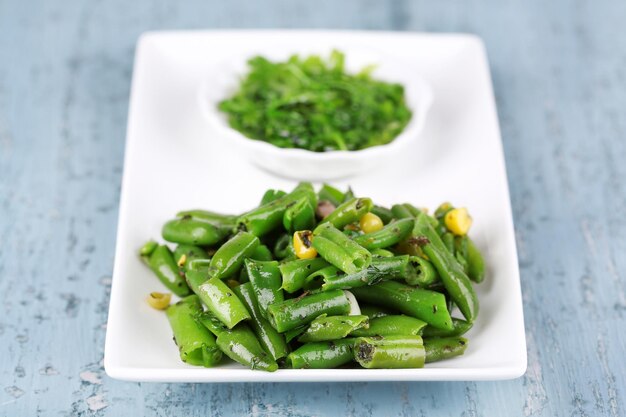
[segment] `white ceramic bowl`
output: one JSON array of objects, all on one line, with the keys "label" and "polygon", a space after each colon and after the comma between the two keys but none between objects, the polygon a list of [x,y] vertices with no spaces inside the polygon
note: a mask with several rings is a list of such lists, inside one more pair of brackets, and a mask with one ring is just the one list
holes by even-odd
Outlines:
[{"label": "white ceramic bowl", "polygon": [[[198,97],[202,111],[216,136],[225,146],[233,149],[261,168],[283,177],[300,180],[323,181],[347,177],[370,170],[383,163],[403,149],[409,142],[417,139],[424,125],[428,112],[433,100],[432,90],[428,83],[421,78],[417,69],[399,58],[376,51],[360,49],[342,49],[346,56],[346,71],[355,73],[367,65],[375,64],[374,78],[386,81],[400,83],[405,87],[405,97],[407,105],[413,114],[406,127],[393,141],[388,144],[355,151],[340,151],[314,152],[302,149],[287,149],[278,147],[263,141],[249,138],[231,127],[228,123],[226,114],[218,110],[218,103],[234,94],[238,87],[240,79],[245,76],[248,71],[247,61],[250,56],[239,56],[211,66],[210,72],[200,89]],[[284,60],[294,53],[298,53],[304,56],[315,52],[327,57],[330,51],[298,51],[282,48],[275,49],[258,53],[272,60]]]}]

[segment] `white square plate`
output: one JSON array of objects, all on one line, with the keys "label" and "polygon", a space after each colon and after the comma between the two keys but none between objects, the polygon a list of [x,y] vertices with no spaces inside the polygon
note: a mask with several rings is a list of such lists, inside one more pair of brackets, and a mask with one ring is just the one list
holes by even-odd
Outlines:
[{"label": "white square plate", "polygon": [[[105,369],[109,376],[123,380],[187,382],[486,380],[516,378],[526,370],[526,350],[519,273],[505,167],[492,86],[483,42],[474,36],[373,32],[301,31],[203,31],[199,32],[158,32],[143,35],[138,44],[132,88],[116,252],[105,351]],[[198,207],[229,213],[239,213],[256,205],[267,188],[291,189],[296,183],[263,172],[230,150],[221,148],[202,117],[197,100],[198,91],[212,65],[234,54],[257,54],[287,40],[303,45],[347,50],[357,44],[380,49],[408,60],[433,87],[434,103],[422,135],[394,164],[389,164],[367,174],[333,183],[339,187],[351,186],[359,196],[367,196],[383,206],[402,201],[433,208],[445,200],[469,208],[474,219],[472,235],[487,260],[488,276],[477,288],[482,310],[468,337],[470,344],[464,356],[428,365],[423,369],[379,370],[356,369],[252,371],[235,364],[209,369],[182,364],[164,313],[151,309],[144,300],[148,292],[164,289],[137,257],[137,250],[147,239],[160,237],[160,226],[179,210]]]}]

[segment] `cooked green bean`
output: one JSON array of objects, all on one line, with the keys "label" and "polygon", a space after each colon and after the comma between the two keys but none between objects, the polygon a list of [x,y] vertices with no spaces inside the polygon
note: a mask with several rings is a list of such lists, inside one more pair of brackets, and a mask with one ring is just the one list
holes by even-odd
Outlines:
[{"label": "cooked green bean", "polygon": [[273,252],[276,259],[282,260],[295,258],[295,251],[293,245],[293,240],[291,235],[287,234],[282,234],[276,241]]},{"label": "cooked green bean", "polygon": [[323,223],[330,223],[336,228],[341,229],[345,226],[351,223],[356,222],[366,213],[370,211],[373,205],[372,200],[368,198],[353,198],[341,204],[329,215],[320,222]]},{"label": "cooked green bean", "polygon": [[355,339],[350,338],[324,342],[306,343],[288,355],[287,362],[290,367],[296,369],[327,369],[336,368],[351,362],[354,360],[353,347]]},{"label": "cooked green bean", "polygon": [[410,256],[409,266],[414,270],[414,274],[407,274],[406,282],[410,285],[417,285],[424,288],[428,287],[439,280],[439,276],[436,270],[430,261],[418,256]]},{"label": "cooked green bean", "polygon": [[242,266],[245,259],[254,253],[260,243],[259,239],[253,234],[245,232],[240,232],[226,242],[219,248],[211,259],[209,270],[210,276],[221,279],[226,278],[236,273]]},{"label": "cooked green bean", "polygon": [[251,259],[259,261],[270,261],[274,260],[272,252],[266,245],[261,244],[256,247],[256,248],[249,257]]},{"label": "cooked green bean", "polygon": [[370,250],[370,254],[371,253],[373,257],[392,257],[396,255],[392,252],[386,249],[382,249],[380,248],[378,249]]},{"label": "cooked green bean", "polygon": [[406,218],[391,222],[378,231],[361,235],[354,239],[354,241],[366,249],[370,250],[390,247],[398,243],[407,237],[412,231],[414,224],[414,220],[411,218]]},{"label": "cooked green bean", "polygon": [[318,193],[318,197],[320,201],[325,200],[330,202],[336,207],[340,205],[344,200],[344,193],[333,187],[327,184],[324,184]]},{"label": "cooked green bean", "polygon": [[313,320],[305,332],[299,337],[298,341],[303,343],[312,342],[318,342],[334,340],[345,338],[349,334],[364,328],[368,327],[368,317],[363,315],[337,316],[329,316],[322,314]]},{"label": "cooked green bean", "polygon": [[391,211],[393,215],[396,219],[413,218],[414,216],[410,210],[403,204],[394,204],[391,209]]},{"label": "cooked green bean", "polygon": [[251,283],[244,283],[234,288],[233,290],[247,308],[252,318],[250,325],[264,349],[271,354],[274,361],[287,356],[289,350],[284,336],[278,333],[262,315],[253,289]]},{"label": "cooked green bean", "polygon": [[376,284],[381,281],[389,279],[407,278],[409,274],[413,274],[416,272],[409,268],[409,255],[402,255],[393,257],[381,258],[373,258],[369,267],[355,273],[339,275],[330,275],[324,278],[323,290],[342,289],[347,289]]},{"label": "cooked green bean", "polygon": [[280,198],[286,195],[287,193],[281,190],[268,189],[264,194],[259,205],[262,206]]},{"label": "cooked green bean", "polygon": [[226,227],[201,220],[197,220],[190,216],[184,217],[168,221],[162,228],[162,235],[165,240],[180,244],[185,244],[205,246],[211,246],[220,242],[230,233],[231,227]]},{"label": "cooked green bean", "polygon": [[404,335],[420,335],[422,331],[427,324],[423,321],[415,318],[403,315],[388,315],[376,318],[369,320],[369,327],[357,329],[351,332],[350,335],[354,337],[377,336]]},{"label": "cooked green bean", "polygon": [[158,245],[152,252],[148,260],[148,265],[160,281],[164,285],[175,294],[181,297],[190,294],[190,290],[179,270],[172,253],[166,245]]},{"label": "cooked green bean", "polygon": [[179,244],[173,252],[173,256],[181,272],[185,273],[190,263],[196,260],[202,259],[203,260],[208,260],[209,258],[208,254],[205,250],[200,247],[193,245],[183,244]]},{"label": "cooked green bean", "polygon": [[336,315],[348,314],[350,311],[350,303],[344,291],[340,290],[333,290],[306,295],[296,298],[286,300],[280,303],[270,305],[268,308],[269,320],[273,327],[281,333],[308,323],[312,321],[321,314]]},{"label": "cooked green bean", "polygon": [[413,234],[418,244],[422,249],[435,267],[447,291],[461,311],[467,321],[472,322],[478,313],[479,307],[478,300],[469,279],[456,259],[448,250],[437,233],[432,227],[425,214],[416,220]]},{"label": "cooked green bean", "polygon": [[279,265],[282,277],[282,289],[289,293],[293,293],[303,288],[307,278],[311,274],[330,265],[328,262],[323,259],[318,257],[313,259],[297,259],[286,262]]},{"label": "cooked green bean", "polygon": [[303,288],[307,290],[316,289],[322,287],[324,282],[331,280],[335,278],[340,275],[343,275],[343,272],[333,265],[329,265],[321,269],[310,274],[306,279]]},{"label": "cooked green bean", "polygon": [[363,302],[378,305],[396,310],[412,317],[418,318],[435,327],[445,329],[452,329],[452,324],[450,315],[446,305],[445,296],[440,293],[423,289],[415,288],[402,284],[396,281],[385,281],[378,284],[370,286],[355,288],[351,290],[359,302]]},{"label": "cooked green bean", "polygon": [[343,271],[349,274],[357,272],[369,266],[372,260],[371,253],[353,241],[336,228],[330,223],[324,223],[315,228],[312,244],[319,254],[327,261]]},{"label": "cooked green bean", "polygon": [[315,226],[315,208],[310,203],[309,199],[306,197],[302,197],[291,205],[287,207],[283,216],[283,225],[286,230],[292,233],[301,230],[309,230]]},{"label": "cooked green bean", "polygon": [[468,238],[467,243],[467,255],[466,259],[468,266],[468,275],[470,279],[477,283],[481,283],[485,277],[485,262],[483,257],[481,253],[472,240]]},{"label": "cooked green bean", "polygon": [[259,307],[262,316],[267,319],[267,309],[270,304],[278,303],[284,300],[283,292],[281,288],[282,280],[280,270],[276,261],[263,262],[247,259],[245,262],[245,267]]},{"label": "cooked green bean", "polygon": [[424,366],[425,360],[425,351],[423,341],[420,336],[405,336],[369,337],[356,338],[354,348],[354,355],[355,359],[362,367],[372,369],[420,368]]},{"label": "cooked green bean", "polygon": [[235,361],[253,370],[257,369],[272,372],[277,370],[278,366],[274,359],[262,347],[254,334],[247,325],[242,323],[230,330],[224,331],[217,335],[216,342],[221,351]]},{"label": "cooked green bean", "polygon": [[473,324],[464,320],[452,318],[453,329],[449,330],[445,330],[436,328],[431,326],[426,326],[422,334],[425,337],[450,337],[461,336],[472,328]]},{"label": "cooked green bean", "polygon": [[381,206],[375,205],[373,205],[370,212],[376,215],[382,220],[385,225],[389,223],[393,220],[394,217],[392,211],[389,209]]},{"label": "cooked green bean", "polygon": [[425,338],[423,341],[425,352],[425,362],[429,363],[443,360],[462,355],[465,351],[468,345],[467,339],[460,337],[450,337],[446,338]]},{"label": "cooked green bean", "polygon": [[360,303],[360,309],[362,315],[366,315],[371,320],[380,317],[382,317],[395,314],[388,309],[376,305],[364,304]]},{"label": "cooked green bean", "polygon": [[191,295],[174,304],[169,306],[166,311],[166,315],[173,331],[174,335],[174,340],[179,349],[181,361],[194,365],[209,367],[216,365],[222,359],[222,353],[217,346],[215,338],[207,329],[196,322],[196,316],[203,311],[198,296]]}]

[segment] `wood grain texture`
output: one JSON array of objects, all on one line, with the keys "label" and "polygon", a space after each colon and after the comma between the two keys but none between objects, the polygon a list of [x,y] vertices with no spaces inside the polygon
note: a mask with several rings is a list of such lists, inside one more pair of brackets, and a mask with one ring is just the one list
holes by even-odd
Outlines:
[{"label": "wood grain texture", "polygon": [[[205,1],[171,2],[140,0],[29,2],[0,0],[0,416],[62,415],[255,416],[351,415],[456,416],[626,416],[626,221],[626,29],[626,3],[617,1],[375,1]],[[220,384],[142,384],[113,381],[103,373],[102,362],[133,52],[138,35],[148,29],[308,27],[473,32],[484,38],[491,63],[506,156],[519,250],[529,355],[528,374],[514,381],[486,383]]]}]

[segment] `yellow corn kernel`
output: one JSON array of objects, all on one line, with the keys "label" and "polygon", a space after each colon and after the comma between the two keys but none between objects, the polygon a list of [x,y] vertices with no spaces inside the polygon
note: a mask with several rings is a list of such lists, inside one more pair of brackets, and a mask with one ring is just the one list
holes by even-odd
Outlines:
[{"label": "yellow corn kernel", "polygon": [[180,258],[177,263],[178,266],[181,267],[185,265],[187,258],[186,254],[182,254]]},{"label": "yellow corn kernel", "polygon": [[375,214],[371,213],[366,213],[360,218],[359,223],[361,230],[365,233],[370,233],[375,232],[382,229],[384,225],[380,217]]},{"label": "yellow corn kernel", "polygon": [[454,234],[458,236],[463,236],[467,234],[472,224],[472,218],[469,214],[466,208],[458,208],[450,210],[446,215],[444,219],[446,227]]},{"label": "yellow corn kernel", "polygon": [[166,309],[169,305],[171,300],[171,294],[167,293],[152,292],[147,296],[147,301],[150,306],[158,310],[162,310]]},{"label": "yellow corn kernel", "polygon": [[313,236],[312,232],[308,230],[294,232],[293,243],[294,249],[296,256],[300,259],[312,259],[316,257],[317,253],[316,249],[312,247],[312,242]]}]

